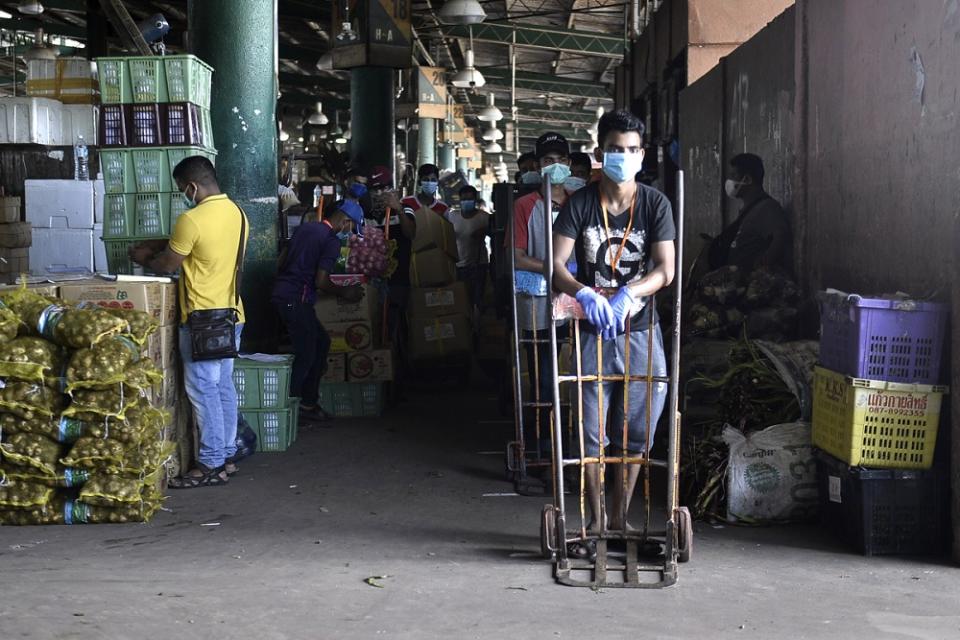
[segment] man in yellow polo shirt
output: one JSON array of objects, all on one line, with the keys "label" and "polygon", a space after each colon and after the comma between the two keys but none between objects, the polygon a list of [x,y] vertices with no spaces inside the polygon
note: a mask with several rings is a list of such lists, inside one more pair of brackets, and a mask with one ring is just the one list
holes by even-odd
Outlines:
[{"label": "man in yellow polo shirt", "polygon": [[237,399],[233,379],[233,359],[193,361],[187,317],[191,311],[213,309],[236,308],[239,316],[236,330],[238,345],[244,319],[242,303],[237,305],[235,294],[235,274],[241,231],[242,210],[220,191],[215,169],[209,160],[199,155],[183,159],[174,169],[173,176],[189,207],[176,221],[169,243],[161,250],[147,243],[131,249],[131,259],[157,273],[171,273],[179,269],[180,318],[179,341],[184,370],[185,387],[196,417],[200,435],[200,448],[196,467],[170,482],[171,488],[190,488],[224,484],[237,469],[232,459],[236,455]]}]

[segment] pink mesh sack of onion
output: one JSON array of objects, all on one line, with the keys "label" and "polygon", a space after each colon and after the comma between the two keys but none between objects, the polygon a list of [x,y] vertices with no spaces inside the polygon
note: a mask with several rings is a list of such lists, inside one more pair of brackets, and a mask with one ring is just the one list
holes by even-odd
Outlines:
[{"label": "pink mesh sack of onion", "polygon": [[347,243],[349,250],[347,258],[347,273],[362,274],[372,278],[388,278],[396,267],[396,261],[391,259],[395,250],[396,244],[394,240],[387,241],[381,229],[371,226],[365,227],[363,239],[355,235],[351,236]]}]

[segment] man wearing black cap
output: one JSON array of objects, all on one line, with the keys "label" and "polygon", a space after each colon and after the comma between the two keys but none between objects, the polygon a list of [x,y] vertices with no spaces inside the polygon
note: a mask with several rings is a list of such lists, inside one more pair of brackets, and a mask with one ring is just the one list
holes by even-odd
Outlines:
[{"label": "man wearing black cap", "polygon": [[339,297],[354,302],[362,297],[363,290],[358,286],[341,287],[332,283],[330,277],[340,253],[342,238],[357,231],[363,223],[362,208],[353,199],[345,199],[334,206],[332,212],[321,222],[306,222],[297,228],[287,249],[272,291],[271,300],[285,324],[293,344],[295,354],[290,383],[290,396],[301,398],[300,417],[305,423],[329,418],[318,402],[319,382],[325,372],[330,344],[330,338],[317,316],[314,307],[318,293]]},{"label": "man wearing black cap", "polygon": [[[514,203],[513,248],[517,276],[515,287],[519,297],[517,303],[519,326],[531,337],[547,339],[550,318],[546,284],[542,275],[548,240],[545,236],[545,201],[539,189],[522,197]],[[550,182],[552,202],[552,216],[556,216],[568,196],[563,183],[570,176],[569,159],[569,144],[563,136],[549,131],[537,140],[535,148],[535,159],[540,167],[543,182]],[[541,345],[537,352],[539,376],[536,401],[545,402],[552,397],[552,377],[546,373],[550,370],[550,350]],[[549,410],[543,410],[540,422],[539,452],[542,458],[548,454],[550,445],[548,422]],[[528,345],[527,353],[529,370],[534,371],[534,350]]]}]

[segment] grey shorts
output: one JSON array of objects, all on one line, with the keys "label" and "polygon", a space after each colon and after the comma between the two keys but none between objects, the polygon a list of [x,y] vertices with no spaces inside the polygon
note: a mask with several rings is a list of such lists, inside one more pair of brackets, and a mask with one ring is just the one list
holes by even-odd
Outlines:
[{"label": "grey shorts", "polygon": [[[601,439],[605,449],[609,446],[614,453],[623,450],[623,426],[627,424],[627,452],[635,455],[647,452],[648,441],[652,446],[654,434],[667,397],[668,385],[664,382],[652,382],[652,396],[648,399],[646,382],[636,381],[627,385],[623,382],[603,382],[603,406],[605,420],[601,421],[598,409],[599,401],[599,385],[595,382],[583,383],[584,454],[589,457],[599,455]],[[624,333],[615,340],[602,341],[603,370],[605,375],[625,373],[625,347],[628,337]],[[630,370],[632,375],[646,375],[648,362],[648,331],[634,331],[629,333],[630,355]],[[594,335],[584,330],[581,335],[583,375],[594,375],[597,368],[597,341]],[[667,371],[661,331],[658,324],[654,329],[653,342],[653,376],[666,377]],[[624,417],[624,386],[629,386],[626,421]],[[650,406],[649,427],[647,423],[647,404],[649,400]],[[579,448],[575,443],[574,452]]]}]

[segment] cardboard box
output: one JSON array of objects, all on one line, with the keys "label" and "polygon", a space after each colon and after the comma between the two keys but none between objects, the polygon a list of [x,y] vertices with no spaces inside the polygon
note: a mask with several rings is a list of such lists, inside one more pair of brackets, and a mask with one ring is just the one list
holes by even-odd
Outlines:
[{"label": "cardboard box", "polygon": [[419,253],[433,249],[438,249],[444,252],[447,256],[456,261],[458,257],[455,232],[453,226],[442,216],[430,211],[422,211],[417,217],[416,234],[412,241],[412,252]]},{"label": "cardboard box", "polygon": [[176,285],[171,281],[150,280],[140,281],[133,279],[110,281],[99,279],[91,279],[75,283],[63,284],[60,289],[60,295],[66,301],[84,301],[93,302],[103,307],[139,310],[149,313],[159,320],[162,325],[172,325],[178,322],[176,298]]},{"label": "cardboard box", "polygon": [[95,181],[57,180],[25,180],[26,221],[32,224],[34,228],[47,228],[92,229],[95,221],[95,207],[94,203]]},{"label": "cardboard box", "polygon": [[374,345],[374,339],[375,335],[371,323],[352,321],[341,323],[324,323],[324,327],[331,338],[331,353],[346,353],[371,349]]},{"label": "cardboard box", "polygon": [[[182,376],[180,365],[175,365],[171,367],[163,370],[163,381],[154,386],[147,392],[147,396],[153,406],[166,409],[179,408],[182,385]],[[189,402],[184,393],[182,400],[185,404]]]},{"label": "cardboard box", "polygon": [[374,324],[382,313],[381,309],[379,291],[370,284],[363,284],[364,297],[358,302],[352,303],[335,296],[319,295],[315,307],[317,316],[322,324],[355,321],[365,321]]},{"label": "cardboard box", "polygon": [[393,380],[393,361],[391,349],[382,349],[370,351],[346,354],[346,373],[348,382],[384,382]]},{"label": "cardboard box", "polygon": [[473,336],[469,318],[461,314],[437,317],[419,317],[411,316],[409,332],[410,336],[409,351],[411,361],[446,361],[470,355],[473,344]]},{"label": "cardboard box", "polygon": [[178,360],[179,346],[179,325],[163,325],[155,333],[149,337],[144,350],[145,354],[152,359],[158,368],[165,370],[179,366]]},{"label": "cardboard box", "polygon": [[440,249],[432,249],[411,255],[410,274],[411,285],[415,287],[433,287],[449,285],[456,281],[456,262]]},{"label": "cardboard box", "polygon": [[0,224],[0,248],[23,248],[31,246],[31,224],[27,222],[14,222]]},{"label": "cardboard box", "polygon": [[92,228],[84,229],[58,228],[33,228],[31,248],[29,254],[29,266],[32,273],[43,274],[92,273],[94,269],[93,262],[93,232]]},{"label": "cardboard box", "polygon": [[333,353],[328,356],[327,361],[327,369],[325,374],[321,379],[320,383],[342,383],[346,381],[346,370],[347,354],[343,353]]},{"label": "cardboard box", "polygon": [[408,309],[408,313],[412,316],[424,317],[433,316],[440,316],[456,314],[467,316],[473,314],[466,286],[463,282],[457,282],[445,287],[415,288],[411,290]]},{"label": "cardboard box", "polygon": [[4,276],[3,280],[13,282],[16,277],[29,271],[29,248],[0,248],[0,273]]},{"label": "cardboard box", "polygon": [[0,197],[0,223],[20,222],[20,215],[21,199],[18,197]]}]

